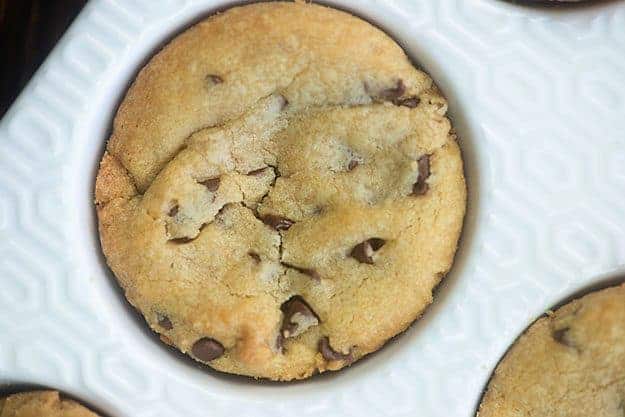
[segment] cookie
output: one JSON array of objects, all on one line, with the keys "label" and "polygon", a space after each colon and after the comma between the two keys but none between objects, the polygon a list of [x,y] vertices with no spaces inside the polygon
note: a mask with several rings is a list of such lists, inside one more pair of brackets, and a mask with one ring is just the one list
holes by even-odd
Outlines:
[{"label": "cookie", "polygon": [[96,201],[102,249],[129,302],[138,309],[164,342],[219,371],[275,380],[301,379],[326,370],[337,370],[380,348],[388,339],[403,331],[432,302],[432,291],[452,265],[467,203],[461,154],[446,114],[447,104],[429,76],[415,68],[398,45],[383,32],[362,20],[332,8],[300,2],[268,2],[233,8],[202,21],[173,40],[141,70],[119,108],[96,182]]},{"label": "cookie", "polygon": [[622,417],[625,413],[625,285],[591,293],[560,308],[535,322],[515,343],[497,367],[480,406],[479,417],[563,416],[572,417]]},{"label": "cookie", "polygon": [[0,400],[0,417],[97,417],[97,415],[81,405],[72,400],[61,398],[58,392],[54,391],[34,391],[29,392],[14,394]]}]

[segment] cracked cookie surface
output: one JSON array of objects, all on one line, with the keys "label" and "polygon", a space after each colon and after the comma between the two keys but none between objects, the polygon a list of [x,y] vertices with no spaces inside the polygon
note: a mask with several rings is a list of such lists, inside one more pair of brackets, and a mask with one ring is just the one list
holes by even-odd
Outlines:
[{"label": "cracked cookie surface", "polygon": [[560,308],[535,322],[515,343],[497,367],[480,407],[479,417],[520,417],[524,416],[543,417],[561,416],[572,417],[622,417],[625,413],[625,285],[591,293]]},{"label": "cracked cookie surface", "polygon": [[0,417],[98,417],[97,415],[81,405],[72,400],[60,398],[58,391],[34,391],[15,394],[0,399]]},{"label": "cracked cookie surface", "polygon": [[317,372],[339,369],[377,349],[415,320],[432,300],[432,290],[451,267],[462,225],[467,198],[460,152],[446,114],[447,104],[427,74],[415,69],[399,46],[381,31],[362,20],[330,8],[305,3],[263,3],[233,8],[204,20],[173,40],[142,69],[120,106],[96,182],[96,203],[103,251],[126,296],[165,342],[220,371],[277,380],[301,379]]}]

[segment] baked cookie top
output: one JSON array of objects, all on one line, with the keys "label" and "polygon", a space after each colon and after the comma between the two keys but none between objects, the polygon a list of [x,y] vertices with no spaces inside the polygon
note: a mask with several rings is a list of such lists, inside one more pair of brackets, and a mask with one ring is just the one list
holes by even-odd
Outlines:
[{"label": "baked cookie top", "polygon": [[54,391],[35,391],[15,394],[0,399],[0,417],[97,417],[97,415],[74,401],[66,399],[61,399],[58,392]]},{"label": "baked cookie top", "polygon": [[524,416],[541,417],[565,416],[570,417],[622,417],[625,413],[625,285],[591,293],[560,308],[535,322],[516,342],[497,367],[480,406],[479,417],[520,417]]},{"label": "baked cookie top", "polygon": [[447,103],[428,76],[413,66],[400,47],[382,31],[344,12],[312,4],[275,2],[233,8],[204,20],[174,39],[141,70],[120,106],[96,181],[96,202],[102,246],[108,262],[130,301],[167,343],[220,371],[279,380],[304,378],[317,371],[340,368],[381,347],[384,342],[406,328],[432,300],[432,290],[451,266],[462,226],[466,196],[461,155],[446,116]]}]

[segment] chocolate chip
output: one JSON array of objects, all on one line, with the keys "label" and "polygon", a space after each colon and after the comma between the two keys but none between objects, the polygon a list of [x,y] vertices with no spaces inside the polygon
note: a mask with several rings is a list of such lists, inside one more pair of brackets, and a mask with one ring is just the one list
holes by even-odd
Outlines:
[{"label": "chocolate chip", "polygon": [[275,347],[277,352],[281,353],[283,352],[284,344],[284,337],[280,331],[276,339],[276,343]]},{"label": "chocolate chip", "polygon": [[284,315],[284,316],[281,328],[281,333],[284,338],[296,337],[311,327],[319,324],[319,318],[309,305],[304,300],[301,296],[294,296],[282,304],[280,308]]},{"label": "chocolate chip", "polygon": [[352,362],[353,358],[351,348],[349,353],[345,354],[335,351],[330,345],[328,337],[322,337],[319,342],[318,348],[324,359],[328,361],[341,361]]},{"label": "chocolate chip", "polygon": [[260,263],[261,261],[260,255],[255,252],[251,251],[249,251],[248,254],[256,263]]},{"label": "chocolate chip", "polygon": [[350,253],[350,256],[354,258],[361,263],[373,264],[374,262],[372,257],[375,251],[379,250],[386,242],[384,239],[378,238],[372,238],[362,242],[354,247]]},{"label": "chocolate chip", "polygon": [[431,173],[430,168],[429,155],[422,155],[418,160],[418,177],[416,182],[413,186],[413,190],[412,195],[418,196],[423,195],[428,191],[429,187],[426,181],[429,177]]},{"label": "chocolate chip", "polygon": [[179,237],[181,238],[177,238],[169,239],[169,242],[176,244],[185,244],[190,242],[194,240],[194,238],[184,237]]},{"label": "chocolate chip", "polygon": [[571,328],[567,326],[563,328],[552,331],[552,336],[555,341],[560,344],[569,347],[575,348],[575,344],[571,338],[569,332]]},{"label": "chocolate chip", "polygon": [[382,90],[378,93],[378,97],[383,100],[392,101],[399,98],[405,93],[406,89],[402,79],[398,79],[395,87],[389,88]]},{"label": "chocolate chip", "polygon": [[280,95],[281,101],[281,106],[280,110],[284,110],[289,104],[289,102],[287,98],[283,95]]},{"label": "chocolate chip", "polygon": [[249,176],[257,176],[262,174],[267,168],[268,167],[264,167],[262,168],[261,168],[251,171],[246,174]]},{"label": "chocolate chip", "polygon": [[205,362],[209,362],[213,360],[218,358],[223,355],[225,350],[222,344],[214,339],[205,337],[200,339],[193,344],[191,351],[194,357],[200,360]]},{"label": "chocolate chip", "polygon": [[394,100],[394,104],[400,106],[404,106],[410,108],[416,108],[420,102],[419,98],[415,96],[416,97],[410,97],[399,99]]},{"label": "chocolate chip", "polygon": [[359,161],[354,159],[353,159],[349,161],[348,166],[348,171],[352,171],[354,169],[359,165]]},{"label": "chocolate chip", "polygon": [[218,75],[212,74],[210,74],[206,76],[206,78],[207,82],[213,85],[221,84],[224,81],[222,77]]},{"label": "chocolate chip", "polygon": [[159,326],[166,330],[171,330],[173,329],[173,325],[170,319],[166,315],[158,314],[157,317]]},{"label": "chocolate chip", "polygon": [[167,214],[169,215],[167,216],[173,217],[177,214],[179,210],[179,206],[177,202],[172,202],[173,205],[172,205]]},{"label": "chocolate chip", "polygon": [[220,177],[214,177],[216,178],[211,178],[204,181],[200,182],[200,184],[204,185],[209,191],[213,193],[217,191],[220,185]]},{"label": "chocolate chip", "polygon": [[261,220],[262,222],[276,230],[288,230],[294,223],[293,221],[287,218],[281,216],[269,214],[262,217]]},{"label": "chocolate chip", "polygon": [[386,242],[384,239],[378,238],[371,238],[370,240],[369,238],[369,242],[374,251],[376,251],[380,249]]},{"label": "chocolate chip", "polygon": [[282,265],[288,268],[293,269],[303,274],[307,275],[316,280],[318,281],[322,278],[320,276],[315,270],[306,268],[298,267],[291,264],[285,262],[281,262]]}]

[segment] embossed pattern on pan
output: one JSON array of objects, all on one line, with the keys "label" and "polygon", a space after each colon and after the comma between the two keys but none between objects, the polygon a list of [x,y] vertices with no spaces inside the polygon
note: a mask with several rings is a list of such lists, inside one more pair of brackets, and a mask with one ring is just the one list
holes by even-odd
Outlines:
[{"label": "embossed pattern on pan", "polygon": [[272,416],[322,414],[326,416],[377,415],[473,416],[483,389],[497,361],[530,321],[567,295],[625,264],[625,171],[625,156],[620,133],[625,131],[625,85],[619,81],[625,61],[620,51],[625,43],[625,1],[599,2],[580,8],[532,9],[494,0],[430,0],[416,1],[343,0],[332,2],[383,27],[432,76],[449,101],[450,114],[463,145],[470,196],[463,243],[451,274],[444,280],[429,312],[392,345],[330,378],[323,376],[287,386],[243,382],[196,368],[169,354],[141,331],[147,326],[132,318],[98,254],[92,194],[94,173],[121,95],[144,62],[162,42],[224,3],[211,0],[93,0],[0,124],[0,282],[0,381],[38,381],[70,391],[113,416],[204,416],[209,409],[214,417],[237,415]]}]

